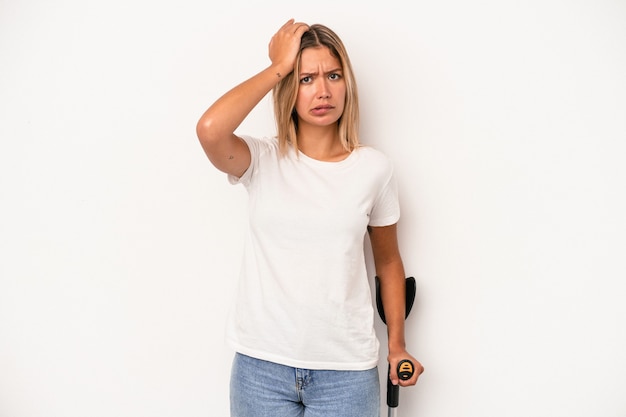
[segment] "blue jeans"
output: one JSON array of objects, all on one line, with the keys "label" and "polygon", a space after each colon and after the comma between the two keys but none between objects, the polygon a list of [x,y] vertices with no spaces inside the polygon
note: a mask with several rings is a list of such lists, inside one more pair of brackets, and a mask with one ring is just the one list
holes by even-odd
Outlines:
[{"label": "blue jeans", "polygon": [[309,370],[290,367],[253,358],[237,353],[233,362],[230,385],[231,417],[380,417],[380,382],[377,368],[364,371]]}]

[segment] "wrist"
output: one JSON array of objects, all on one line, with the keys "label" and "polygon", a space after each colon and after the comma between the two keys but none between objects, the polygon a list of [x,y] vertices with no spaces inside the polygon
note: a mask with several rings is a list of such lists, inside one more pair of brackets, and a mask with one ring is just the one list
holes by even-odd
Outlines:
[{"label": "wrist", "polygon": [[406,345],[404,341],[389,341],[388,345],[388,349],[389,353],[400,352],[404,352],[406,349]]},{"label": "wrist", "polygon": [[293,67],[289,67],[282,65],[273,64],[268,68],[271,73],[278,79],[276,80],[280,80],[282,79],[288,75],[293,71]]}]

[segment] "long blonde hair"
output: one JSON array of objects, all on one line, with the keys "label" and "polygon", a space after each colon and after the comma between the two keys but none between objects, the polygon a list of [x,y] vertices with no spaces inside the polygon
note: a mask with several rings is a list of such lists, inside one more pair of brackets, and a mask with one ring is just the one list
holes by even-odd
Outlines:
[{"label": "long blonde hair", "polygon": [[300,48],[293,71],[282,79],[273,89],[274,112],[280,151],[284,154],[290,143],[294,149],[298,149],[297,139],[298,121],[295,105],[298,92],[301,54],[304,49],[312,47],[327,47],[333,55],[340,61],[346,86],[345,108],[342,115],[338,121],[338,132],[341,144],[346,150],[350,152],[359,146],[359,115],[358,94],[356,82],[348,54],[343,43],[336,33],[326,26],[319,24],[314,24],[302,35]]}]

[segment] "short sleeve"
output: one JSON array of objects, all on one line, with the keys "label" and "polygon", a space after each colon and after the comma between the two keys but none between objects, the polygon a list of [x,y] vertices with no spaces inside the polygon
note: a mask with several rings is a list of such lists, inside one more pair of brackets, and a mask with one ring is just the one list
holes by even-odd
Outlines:
[{"label": "short sleeve", "polygon": [[248,136],[241,136],[241,137],[247,145],[249,149],[251,154],[251,158],[250,165],[241,177],[237,177],[233,175],[227,174],[228,182],[234,185],[239,184],[243,184],[245,187],[249,184],[255,170],[258,165],[259,157],[262,147],[263,141],[259,139]]},{"label": "short sleeve", "polygon": [[397,223],[400,217],[400,207],[399,202],[397,182],[390,165],[389,175],[373,205],[370,215],[369,225],[374,227],[381,226],[388,226]]}]

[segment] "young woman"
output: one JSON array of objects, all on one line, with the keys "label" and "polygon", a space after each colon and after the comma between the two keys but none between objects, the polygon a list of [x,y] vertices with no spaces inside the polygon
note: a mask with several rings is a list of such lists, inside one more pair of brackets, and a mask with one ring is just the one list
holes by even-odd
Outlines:
[{"label": "young woman", "polygon": [[[369,232],[376,272],[380,279],[388,333],[388,358],[394,383],[404,386],[414,385],[424,368],[406,351],[404,338],[405,274],[396,236],[399,207],[392,165],[380,151],[359,144],[358,132],[359,114],[357,87],[348,55],[340,38],[325,25],[309,25],[289,19],[272,38],[269,47],[270,65],[223,95],[200,117],[196,133],[208,158],[216,168],[226,173],[231,183],[245,186],[249,195],[249,223],[236,305],[226,335],[236,353],[231,376],[231,412],[233,417],[378,417],[380,409],[378,372],[379,344],[374,329],[374,314],[364,255],[364,237]],[[234,132],[249,113],[272,90],[278,137],[268,138],[238,136]],[[417,371],[409,381],[400,381],[394,370],[401,359],[411,359]]]}]

